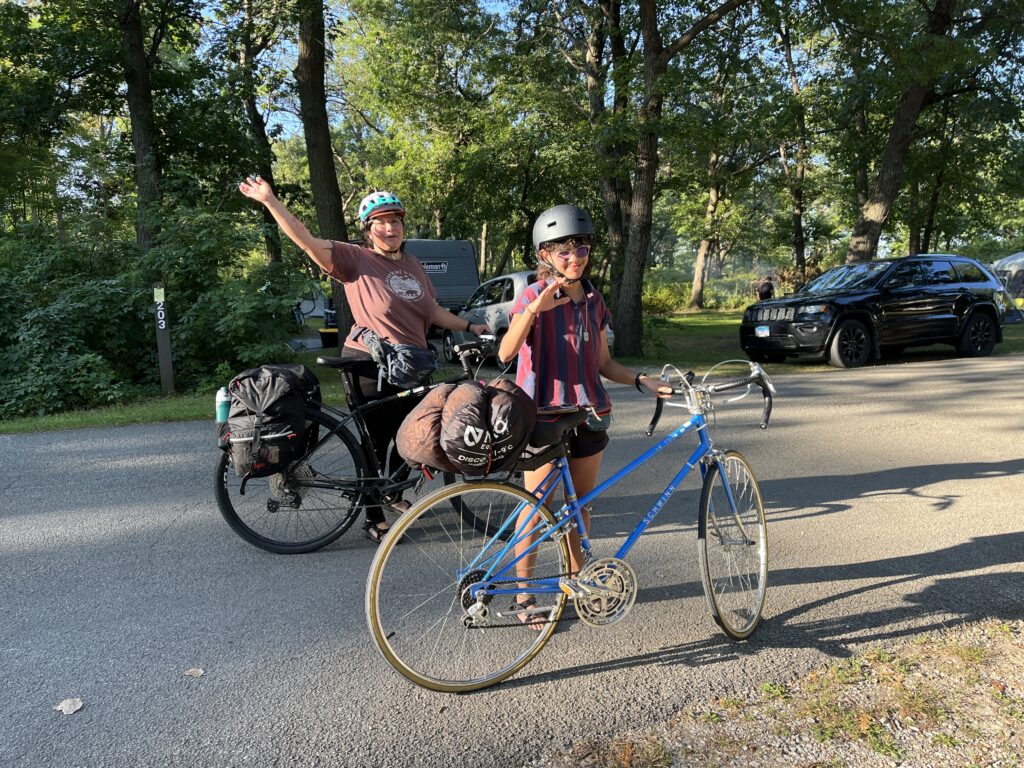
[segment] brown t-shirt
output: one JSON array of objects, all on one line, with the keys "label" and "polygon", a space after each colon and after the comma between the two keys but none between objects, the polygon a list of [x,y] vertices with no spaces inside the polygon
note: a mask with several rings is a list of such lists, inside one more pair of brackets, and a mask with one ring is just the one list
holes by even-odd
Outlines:
[{"label": "brown t-shirt", "polygon": [[342,283],[354,320],[354,326],[345,342],[345,346],[367,351],[365,345],[353,337],[363,328],[368,328],[395,344],[410,344],[421,347],[427,347],[426,337],[436,305],[436,292],[418,259],[405,253],[396,261],[365,248],[333,240],[332,251],[332,267],[326,274]]}]

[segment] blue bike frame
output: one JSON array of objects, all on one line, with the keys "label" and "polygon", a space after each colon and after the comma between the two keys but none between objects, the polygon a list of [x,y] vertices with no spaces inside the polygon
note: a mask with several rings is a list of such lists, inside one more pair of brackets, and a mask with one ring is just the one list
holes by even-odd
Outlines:
[{"label": "blue bike frame", "polygon": [[[552,469],[531,493],[539,499],[532,503],[523,502],[504,521],[498,531],[469,564],[458,572],[460,577],[475,569],[485,569],[485,574],[471,592],[471,596],[513,594],[526,590],[532,593],[558,593],[560,577],[518,578],[519,583],[504,589],[490,585],[492,580],[507,580],[515,565],[546,540],[567,530],[574,523],[581,534],[581,547],[589,554],[590,544],[582,516],[583,507],[680,438],[696,430],[699,442],[687,461],[616,552],[615,558],[623,559],[693,468],[699,464],[703,479],[707,471],[701,461],[714,450],[707,435],[705,415],[698,413],[659,442],[604,481],[581,499],[577,499],[569,470],[568,460],[564,456],[556,459]],[[506,543],[499,539],[527,507],[535,509],[546,502],[560,483],[564,483],[568,500],[555,513],[557,524],[549,527],[542,519],[531,525],[534,517],[528,516]],[[523,552],[499,570],[494,572],[495,565],[520,543],[533,537],[541,531],[541,535]],[[728,483],[723,483],[730,508],[736,508]],[[495,554],[486,554],[493,549]],[[519,584],[529,584],[528,588]]]}]

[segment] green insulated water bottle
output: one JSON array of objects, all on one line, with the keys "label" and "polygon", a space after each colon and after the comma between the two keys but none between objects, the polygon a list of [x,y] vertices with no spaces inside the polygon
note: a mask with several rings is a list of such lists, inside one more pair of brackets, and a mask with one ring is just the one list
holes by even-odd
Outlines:
[{"label": "green insulated water bottle", "polygon": [[223,423],[228,420],[230,407],[231,397],[226,387],[221,387],[216,394],[215,405],[216,423]]}]

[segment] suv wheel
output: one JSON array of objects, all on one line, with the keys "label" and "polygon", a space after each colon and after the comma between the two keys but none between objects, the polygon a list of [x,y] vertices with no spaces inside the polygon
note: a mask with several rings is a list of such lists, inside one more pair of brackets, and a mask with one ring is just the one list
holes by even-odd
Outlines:
[{"label": "suv wheel", "polygon": [[443,357],[449,363],[454,363],[458,361],[457,357],[454,351],[454,337],[450,331],[445,331],[442,338]]},{"label": "suv wheel", "polygon": [[841,322],[836,331],[830,346],[829,363],[835,367],[846,368],[853,368],[862,366],[867,362],[870,352],[870,337],[866,326],[858,320],[849,319]]},{"label": "suv wheel", "polygon": [[972,357],[988,356],[993,350],[996,342],[996,332],[995,325],[991,317],[983,312],[977,312],[968,319],[959,340],[958,349],[961,354]]}]

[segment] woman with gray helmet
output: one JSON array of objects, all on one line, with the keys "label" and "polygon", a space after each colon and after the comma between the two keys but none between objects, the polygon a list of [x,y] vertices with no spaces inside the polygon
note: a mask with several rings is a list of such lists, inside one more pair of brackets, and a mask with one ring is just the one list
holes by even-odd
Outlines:
[{"label": "woman with gray helmet", "polygon": [[[248,178],[238,186],[243,195],[265,205],[282,230],[326,275],[342,284],[355,322],[344,343],[341,356],[362,361],[353,371],[357,391],[350,394],[361,405],[402,391],[385,380],[360,337],[366,328],[394,344],[407,344],[427,348],[427,333],[432,325],[479,335],[487,332],[487,325],[473,325],[446,310],[437,303],[434,289],[418,260],[405,252],[404,207],[398,197],[388,191],[372,192],[362,199],[358,213],[362,228],[363,246],[317,238],[278,200],[268,184],[257,176]],[[406,415],[417,403],[417,398],[408,398],[390,407],[374,409],[364,415],[379,464],[382,468],[388,466],[389,447]],[[367,506],[364,529],[368,537],[379,543],[389,527],[380,508]],[[392,450],[392,470],[400,459]]]},{"label": "woman with gray helmet", "polygon": [[[608,443],[607,429],[611,421],[612,402],[601,378],[630,386],[659,397],[659,381],[618,363],[611,357],[606,334],[612,317],[602,296],[589,280],[594,227],[589,213],[575,205],[562,204],[544,211],[533,226],[533,242],[538,259],[537,282],[524,289],[511,310],[510,326],[501,343],[498,357],[505,362],[518,355],[517,384],[533,397],[539,407],[569,404],[590,406],[596,413],[569,437],[570,471],[577,496],[583,496],[595,487],[604,449]],[[576,573],[583,565],[578,533],[570,532],[571,567]],[[551,465],[524,474],[526,488],[534,488],[548,475]],[[543,629],[539,615],[520,610],[520,619],[532,629]],[[529,553],[516,566],[520,576],[529,576],[533,565]],[[525,552],[531,542],[525,539],[516,546],[517,555]],[[583,509],[584,523],[590,529],[590,509]],[[521,598],[520,608],[531,608],[530,599]]]}]

